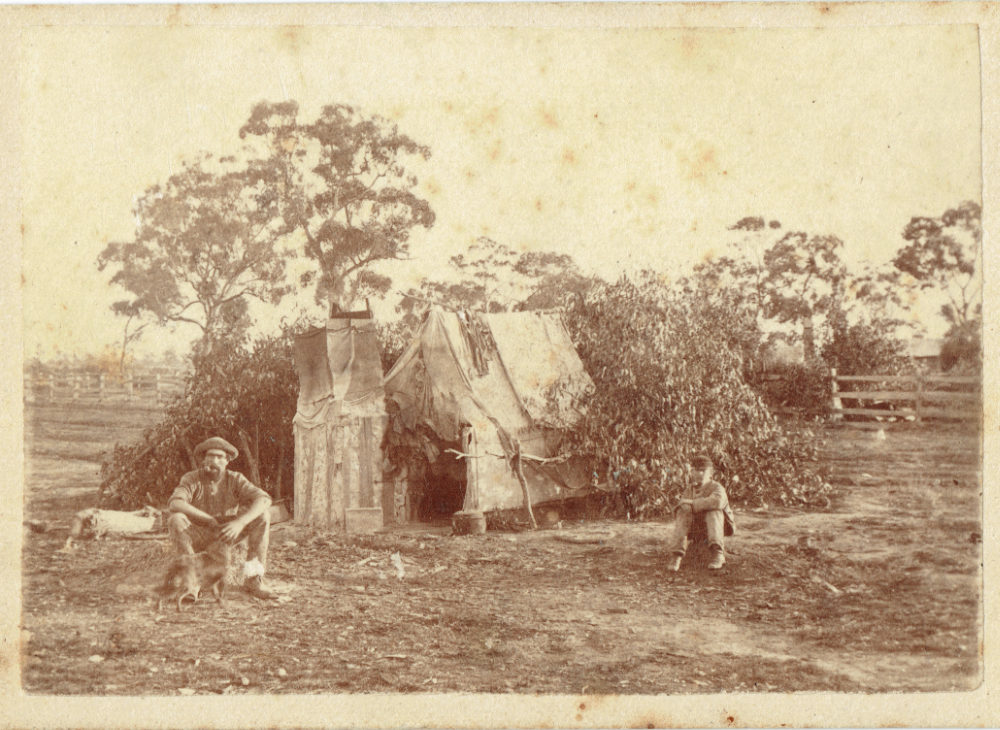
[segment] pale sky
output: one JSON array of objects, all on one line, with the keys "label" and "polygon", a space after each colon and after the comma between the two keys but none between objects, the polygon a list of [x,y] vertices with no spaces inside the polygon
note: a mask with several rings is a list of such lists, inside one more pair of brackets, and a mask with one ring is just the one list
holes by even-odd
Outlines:
[{"label": "pale sky", "polygon": [[[584,269],[609,276],[644,266],[676,274],[735,239],[725,228],[746,215],[762,215],[791,228],[841,236],[849,263],[887,261],[902,244],[901,230],[912,215],[935,216],[964,200],[981,198],[980,71],[977,30],[973,25],[805,29],[599,29],[306,27],[262,28],[214,26],[25,28],[20,59],[25,353],[84,352],[119,343],[123,324],[106,307],[124,292],[112,290],[94,262],[106,242],[133,236],[132,200],[201,149],[224,155],[239,148],[238,130],[256,101],[297,99],[309,121],[325,103],[343,103],[396,120],[401,130],[433,150],[430,160],[412,168],[438,217],[433,229],[413,235],[411,263],[396,278],[440,271],[440,262],[484,234],[517,250],[552,250],[572,253]],[[178,342],[156,334],[140,350]]]}]

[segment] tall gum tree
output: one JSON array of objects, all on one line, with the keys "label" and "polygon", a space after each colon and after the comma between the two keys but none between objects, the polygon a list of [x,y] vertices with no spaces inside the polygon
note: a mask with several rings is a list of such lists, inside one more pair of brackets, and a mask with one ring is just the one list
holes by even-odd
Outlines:
[{"label": "tall gum tree", "polygon": [[742,233],[744,238],[731,244],[732,255],[722,256],[695,266],[694,275],[687,285],[708,295],[713,299],[738,305],[737,310],[759,321],[770,320],[795,326],[800,332],[805,358],[811,361],[817,357],[816,319],[826,315],[843,290],[848,272],[841,258],[843,243],[838,237],[830,235],[812,235],[799,231],[782,231],[779,221],[767,221],[762,217],[745,217],[732,226],[730,230]]},{"label": "tall gum tree", "polygon": [[316,302],[327,301],[332,309],[349,307],[363,289],[377,294],[388,291],[390,280],[373,272],[369,265],[382,260],[406,258],[410,235],[415,227],[431,228],[436,218],[428,202],[414,193],[418,180],[408,167],[413,161],[429,159],[430,149],[398,131],[398,126],[379,116],[364,116],[348,105],[338,104],[323,107],[317,119],[309,124],[299,120],[299,107],[295,100],[277,103],[262,102],[253,107],[249,118],[240,130],[240,138],[253,138],[265,143],[275,167],[281,171],[275,182],[275,195],[287,228],[302,237],[305,255],[316,263],[318,270],[302,275],[302,285],[316,284]]},{"label": "tall gum tree", "polygon": [[801,327],[804,356],[807,362],[817,358],[815,318],[828,312],[847,276],[847,270],[839,256],[844,244],[838,237],[831,235],[811,235],[797,231],[787,233],[764,253],[765,315],[780,321],[798,323]]},{"label": "tall gum tree", "polygon": [[488,237],[480,236],[464,251],[451,257],[440,273],[449,272],[448,282],[424,278],[419,287],[408,290],[397,310],[415,322],[429,306],[435,304],[448,308],[495,312],[563,308],[571,297],[580,295],[592,285],[593,279],[584,275],[570,255],[546,251],[527,251],[519,254],[509,247]]},{"label": "tall gum tree", "polygon": [[941,356],[944,369],[959,365],[976,369],[981,368],[982,280],[979,264],[982,239],[981,206],[974,201],[966,201],[953,208],[949,208],[939,217],[914,216],[905,226],[901,235],[906,243],[893,259],[893,264],[900,273],[910,276],[919,290],[936,292],[946,300],[939,311],[948,325]]},{"label": "tall gum tree", "polygon": [[920,289],[940,291],[947,300],[940,312],[950,325],[961,327],[981,316],[981,278],[979,274],[978,262],[982,238],[981,207],[976,202],[966,201],[954,208],[948,209],[938,218],[918,216],[911,218],[901,234],[906,243],[893,258],[893,264],[899,271],[911,275]]},{"label": "tall gum tree", "polygon": [[211,349],[212,341],[248,326],[247,305],[251,297],[275,305],[290,291],[285,280],[286,255],[278,243],[287,231],[271,191],[275,167],[269,160],[238,164],[232,157],[217,159],[207,154],[185,163],[181,171],[169,177],[165,183],[148,188],[134,205],[136,229],[133,241],[111,243],[98,255],[97,268],[114,270],[110,282],[127,290],[129,298],[114,302],[111,310],[127,319],[125,345],[141,330],[128,328],[141,320],[161,325],[182,324],[197,327],[202,334],[200,347]]}]

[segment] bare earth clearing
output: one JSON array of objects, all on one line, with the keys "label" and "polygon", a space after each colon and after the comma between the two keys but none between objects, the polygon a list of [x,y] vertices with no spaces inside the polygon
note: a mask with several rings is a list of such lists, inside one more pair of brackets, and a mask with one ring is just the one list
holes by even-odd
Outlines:
[{"label": "bare earth clearing", "polygon": [[[26,516],[55,526],[45,534],[24,530],[22,684],[29,693],[134,695],[153,694],[389,692],[676,693],[755,691],[909,691],[971,689],[981,682],[979,437],[974,430],[952,426],[890,426],[883,442],[869,430],[848,427],[820,429],[825,462],[842,491],[827,512],[737,510],[737,530],[722,574],[708,574],[691,554],[677,576],[668,576],[661,546],[668,527],[661,523],[563,522],[563,529],[452,538],[443,529],[417,529],[367,536],[321,534],[286,524],[273,529],[270,578],[290,590],[290,603],[261,602],[231,588],[222,607],[205,598],[179,614],[170,606],[157,614],[149,591],[160,579],[167,541],[102,540],[83,543],[73,554],[58,554],[75,510],[95,505],[100,455],[116,441],[137,438],[157,413],[113,407],[28,406],[26,428]],[[406,574],[400,579],[389,557],[398,551]],[[604,542],[563,542],[559,535],[598,539]]]}]

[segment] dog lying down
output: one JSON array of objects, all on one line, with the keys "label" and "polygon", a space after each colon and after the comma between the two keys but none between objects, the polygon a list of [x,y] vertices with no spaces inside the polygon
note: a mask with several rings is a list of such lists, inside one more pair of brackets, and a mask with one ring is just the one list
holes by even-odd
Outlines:
[{"label": "dog lying down", "polygon": [[138,510],[129,512],[94,508],[82,510],[74,515],[69,535],[60,552],[65,552],[75,548],[74,540],[93,538],[99,538],[111,533],[119,534],[149,532],[155,529],[161,517],[160,510],[150,505]]},{"label": "dog lying down", "polygon": [[227,568],[230,558],[231,547],[222,540],[218,540],[207,547],[205,551],[189,555],[178,556],[172,560],[167,569],[163,583],[157,590],[160,597],[157,606],[157,610],[161,609],[164,600],[176,601],[177,612],[181,611],[184,599],[189,597],[196,603],[203,587],[210,587],[218,603],[222,604]]}]

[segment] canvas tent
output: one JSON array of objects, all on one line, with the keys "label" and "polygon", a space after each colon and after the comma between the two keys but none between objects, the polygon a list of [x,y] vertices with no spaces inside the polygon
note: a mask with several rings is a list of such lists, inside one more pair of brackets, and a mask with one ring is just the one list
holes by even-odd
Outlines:
[{"label": "canvas tent", "polygon": [[386,421],[382,383],[382,370],[374,321],[367,312],[343,313],[330,319],[325,327],[311,330],[295,338],[294,357],[300,385],[296,414],[293,423],[295,448],[294,519],[298,522],[325,528],[352,531],[382,527],[382,457],[380,448]]},{"label": "canvas tent", "polygon": [[565,327],[557,316],[534,312],[468,314],[430,310],[416,336],[384,379],[386,405],[390,420],[383,449],[394,478],[394,521],[434,518],[462,510],[487,511],[522,507],[524,493],[508,458],[515,440],[521,445],[523,470],[532,505],[582,495],[590,489],[591,472],[577,460],[560,458],[563,434],[580,419],[578,396],[594,386],[573,347]]}]

